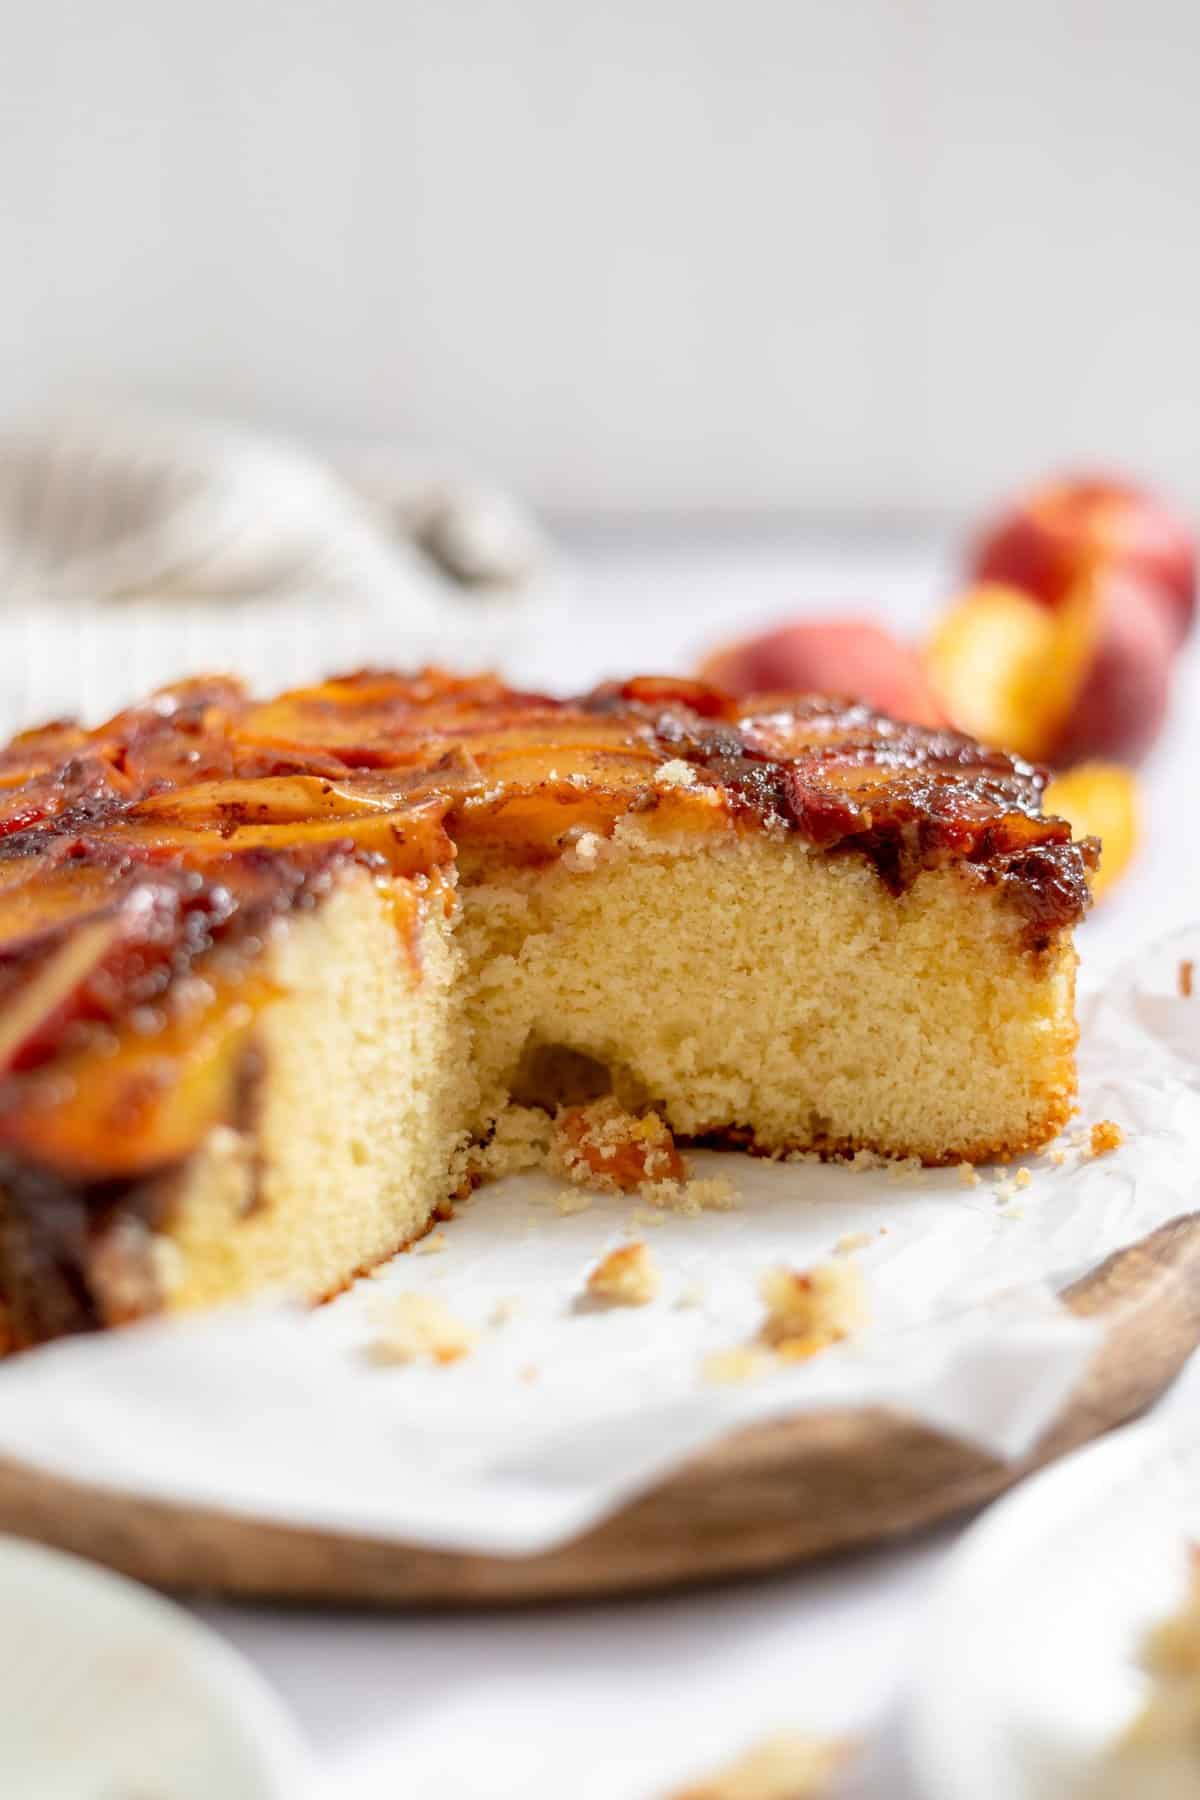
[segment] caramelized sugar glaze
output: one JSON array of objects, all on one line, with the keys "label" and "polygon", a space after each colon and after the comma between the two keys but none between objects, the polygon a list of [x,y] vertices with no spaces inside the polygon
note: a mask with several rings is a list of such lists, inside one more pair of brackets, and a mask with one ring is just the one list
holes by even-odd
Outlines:
[{"label": "caramelized sugar glaze", "polygon": [[959,736],[899,725],[858,705],[795,696],[738,702],[702,684],[644,677],[567,702],[509,690],[494,679],[365,671],[260,704],[229,678],[199,679],[168,689],[89,732],[68,721],[20,735],[0,755],[0,1186],[29,1221],[80,1206],[180,1162],[217,1120],[234,1120],[253,1065],[251,1022],[269,991],[258,954],[277,919],[317,905],[347,863],[409,877],[412,911],[450,896],[443,876],[459,853],[535,864],[556,858],[585,832],[608,833],[624,813],[653,813],[655,830],[792,833],[825,853],[865,857],[889,890],[899,895],[925,870],[956,862],[1018,910],[1031,955],[1084,912],[1096,845],[1072,843],[1065,822],[1040,817],[1041,771]]}]

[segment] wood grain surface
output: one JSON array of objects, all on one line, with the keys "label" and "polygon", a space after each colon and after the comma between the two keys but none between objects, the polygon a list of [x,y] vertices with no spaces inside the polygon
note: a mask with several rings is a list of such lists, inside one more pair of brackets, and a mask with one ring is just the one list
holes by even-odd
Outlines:
[{"label": "wood grain surface", "polygon": [[1200,1213],[1181,1217],[1102,1263],[1063,1295],[1074,1311],[1106,1321],[1105,1339],[1067,1407],[1025,1460],[1008,1465],[887,1411],[849,1409],[795,1415],[740,1431],[689,1462],[585,1536],[545,1554],[520,1559],[445,1553],[100,1492],[54,1478],[11,1461],[0,1461],[0,1528],[84,1555],[166,1589],[219,1591],[234,1596],[379,1606],[478,1606],[638,1592],[756,1572],[899,1536],[989,1500],[1034,1469],[1139,1412],[1165,1389],[1200,1339]]}]

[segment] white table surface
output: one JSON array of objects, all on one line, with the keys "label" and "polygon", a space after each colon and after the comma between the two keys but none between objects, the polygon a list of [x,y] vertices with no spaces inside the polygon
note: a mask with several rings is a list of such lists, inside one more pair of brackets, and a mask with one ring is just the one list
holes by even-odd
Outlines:
[{"label": "white table surface", "polygon": [[[962,1526],[891,1549],[711,1591],[644,1601],[457,1616],[312,1612],[205,1603],[194,1610],[247,1653],[290,1706],[313,1747],[323,1780],[318,1791],[355,1800],[409,1795],[451,1800],[576,1796],[583,1800],[647,1800],[766,1733],[790,1727],[865,1734],[872,1744],[854,1791],[882,1800],[907,1793],[895,1749],[894,1723],[929,1592]],[[533,685],[570,686],[629,669],[684,670],[699,647],[795,611],[873,610],[902,628],[916,628],[954,584],[954,563],[946,548],[892,540],[857,545],[731,533],[639,541],[599,532],[573,542],[560,613],[507,671]],[[1199,850],[1192,827],[1200,754],[1196,651],[1181,663],[1170,729],[1147,770],[1145,848],[1136,874],[1081,935],[1085,977],[1092,980],[1116,958],[1194,915]]]}]

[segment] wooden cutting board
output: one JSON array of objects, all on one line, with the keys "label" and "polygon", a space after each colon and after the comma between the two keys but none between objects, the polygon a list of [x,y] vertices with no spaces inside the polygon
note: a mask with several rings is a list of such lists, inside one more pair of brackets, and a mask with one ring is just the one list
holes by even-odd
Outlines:
[{"label": "wooden cutting board", "polygon": [[674,1474],[580,1539],[546,1554],[517,1559],[439,1552],[104,1493],[53,1478],[11,1461],[0,1461],[0,1528],[76,1552],[161,1587],[250,1597],[369,1605],[476,1606],[638,1592],[765,1570],[899,1536],[987,1501],[1041,1465],[1139,1412],[1163,1391],[1200,1340],[1200,1212],[1181,1217],[1102,1263],[1063,1295],[1074,1312],[1106,1321],[1105,1340],[1069,1404],[1025,1460],[1008,1465],[880,1408],[801,1414],[742,1430],[680,1467]]}]

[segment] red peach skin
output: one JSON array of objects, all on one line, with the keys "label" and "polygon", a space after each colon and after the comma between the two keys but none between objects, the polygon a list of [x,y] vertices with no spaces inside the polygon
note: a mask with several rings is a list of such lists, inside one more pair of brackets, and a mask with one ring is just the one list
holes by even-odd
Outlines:
[{"label": "red peach skin", "polygon": [[1135,578],[1157,597],[1172,626],[1172,642],[1181,643],[1191,627],[1197,599],[1197,537],[1187,521],[1158,496],[1118,476],[1080,475],[1045,483],[1005,509],[981,534],[971,560],[972,574],[978,582],[999,582],[1016,586],[1053,606],[1060,605],[1082,580],[1107,570]]},{"label": "red peach skin", "polygon": [[1133,581],[1105,573],[1081,582],[1059,607],[1050,610],[1011,586],[985,585],[967,590],[938,621],[927,649],[927,666],[938,698],[956,727],[1035,761],[1062,768],[1093,758],[1133,764],[1144,756],[1159,733],[1165,716],[1174,648],[1172,627],[1161,600]]},{"label": "red peach skin", "polygon": [[908,722],[936,727],[946,723],[917,652],[871,621],[847,619],[785,623],[708,655],[697,671],[701,678],[737,696],[759,693],[804,692],[851,697]]},{"label": "red peach skin", "polygon": [[1051,753],[1054,766],[1064,768],[1093,758],[1135,764],[1142,760],[1160,733],[1166,714],[1175,641],[1171,622],[1157,597],[1136,582],[1111,579],[1100,582],[1092,654],[1081,686]]}]

